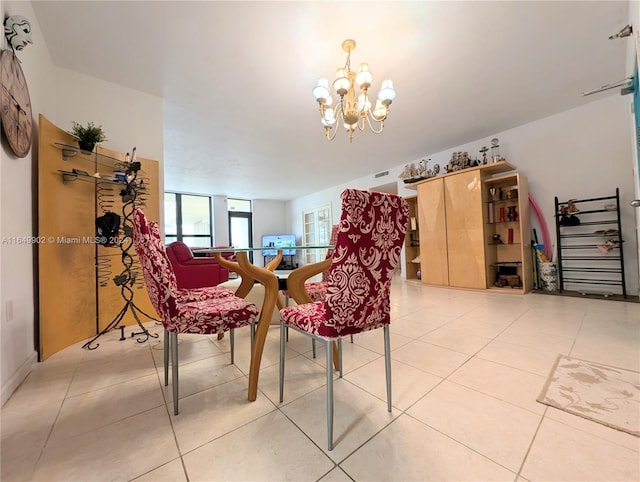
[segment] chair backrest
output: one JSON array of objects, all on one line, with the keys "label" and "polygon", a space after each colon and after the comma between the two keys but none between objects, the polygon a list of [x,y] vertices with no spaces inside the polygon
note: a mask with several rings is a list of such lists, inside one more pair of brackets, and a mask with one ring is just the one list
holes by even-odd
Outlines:
[{"label": "chair backrest", "polygon": [[[335,246],[337,240],[338,230],[339,224],[333,224],[332,227],[329,244]],[[322,281],[324,282],[328,281],[328,276],[329,270],[327,270],[322,272]],[[334,252],[334,249],[328,249],[325,260],[331,258]]]},{"label": "chair backrest", "polygon": [[158,243],[157,235],[153,230],[158,228],[150,226],[142,209],[135,208],[133,212],[133,241],[142,269],[149,297],[165,328],[170,330],[177,312],[177,296],[178,291],[176,278],[162,243]]},{"label": "chair backrest", "polygon": [[398,263],[408,224],[409,210],[407,202],[398,195],[354,189],[347,189],[341,194],[342,202],[342,210],[332,263],[328,276],[327,295],[325,299],[326,315],[326,335],[347,335],[381,327],[390,322],[390,291],[393,274]]},{"label": "chair backrest", "polygon": [[178,241],[174,241],[165,248],[172,262],[183,263],[191,260],[194,258],[193,254],[191,250],[184,242]]}]

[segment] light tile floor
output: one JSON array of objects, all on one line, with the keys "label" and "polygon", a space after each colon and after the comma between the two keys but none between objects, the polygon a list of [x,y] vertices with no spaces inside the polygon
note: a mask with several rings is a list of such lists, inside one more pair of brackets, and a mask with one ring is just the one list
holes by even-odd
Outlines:
[{"label": "light tile floor", "polygon": [[393,286],[391,336],[394,410],[386,412],[382,330],[356,336],[353,344],[344,342],[344,378],[335,381],[335,449],[326,451],[324,350],[313,360],[309,340],[292,331],[286,353],[285,404],[278,404],[278,327],[270,328],[262,364],[257,401],[247,402],[247,377],[250,355],[247,329],[236,332],[236,365],[230,365],[228,337],[180,336],[180,415],[174,417],[170,387],[163,387],[162,344],[158,339],[140,345],[130,338],[121,342],[118,331],[103,336],[96,351],[83,350],[80,343],[63,350],[37,366],[2,409],[2,481],[208,481],[212,480],[373,481],[472,481],[495,480],[526,481],[640,481],[640,439],[535,402],[558,353],[592,361],[640,371],[640,304],[531,294],[524,296],[435,288],[396,279]]}]

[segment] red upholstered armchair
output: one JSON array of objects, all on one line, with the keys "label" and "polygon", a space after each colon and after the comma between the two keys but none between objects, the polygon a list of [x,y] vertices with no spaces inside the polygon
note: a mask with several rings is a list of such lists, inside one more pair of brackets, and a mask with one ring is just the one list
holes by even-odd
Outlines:
[{"label": "red upholstered armchair", "polygon": [[229,279],[229,273],[227,269],[220,266],[214,258],[207,257],[195,258],[190,248],[183,242],[177,241],[170,244],[166,247],[166,251],[176,276],[178,288],[183,289],[191,289],[217,285]]}]

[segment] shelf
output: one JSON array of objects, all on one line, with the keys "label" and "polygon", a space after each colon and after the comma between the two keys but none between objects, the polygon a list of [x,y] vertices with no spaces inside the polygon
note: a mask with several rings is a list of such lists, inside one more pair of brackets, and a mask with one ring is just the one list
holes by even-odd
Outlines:
[{"label": "shelf", "polygon": [[464,172],[468,171],[477,170],[491,175],[515,170],[515,167],[506,161],[501,161],[494,163],[490,163],[483,165],[443,174],[422,180],[411,183],[405,183],[404,187],[408,189],[417,190],[418,185],[435,179],[439,179]]},{"label": "shelf", "polygon": [[623,280],[594,279],[576,278],[564,278],[565,283],[579,284],[600,285],[608,285],[623,286]]},{"label": "shelf", "polygon": [[581,256],[563,257],[563,261],[596,261],[600,262],[605,261],[620,261],[620,257],[613,255],[608,255],[600,254],[602,255],[586,256]]},{"label": "shelf", "polygon": [[507,287],[509,286],[502,287],[492,286],[488,288],[489,291],[496,292],[511,294],[522,294],[526,291],[521,287]]},{"label": "shelf", "polygon": [[510,243],[506,242],[508,243],[487,243],[488,246],[519,246],[522,244],[520,243]]},{"label": "shelf", "polygon": [[[94,163],[112,170],[126,170],[127,163],[123,160],[102,154],[96,151],[90,152],[82,150],[78,147],[56,142],[52,144],[61,151],[62,158],[65,162],[71,159],[79,159],[88,162]],[[143,171],[139,171],[140,174]]]},{"label": "shelf", "polygon": [[609,234],[603,233],[578,233],[574,234],[561,234],[560,237],[564,239],[589,238],[619,238],[619,233],[613,233]]},{"label": "shelf", "polygon": [[[600,245],[594,244],[583,244],[577,245],[578,244],[574,245],[564,246],[560,249],[566,250],[587,249],[596,249]],[[613,246],[615,247],[611,247],[611,249],[616,249],[620,247],[618,246]]]},{"label": "shelf", "polygon": [[586,267],[565,267],[563,271],[572,272],[580,272],[603,273],[621,273],[621,268],[608,268]]},{"label": "shelf", "polygon": [[519,220],[514,220],[516,221],[506,221],[488,222],[485,224],[489,225],[493,225],[508,224],[519,223]]},{"label": "shelf", "polygon": [[58,170],[62,175],[63,183],[74,181],[79,179],[85,181],[100,182],[100,181],[118,185],[126,186],[126,183],[118,180],[101,177],[98,177],[88,174],[79,173],[71,171]]},{"label": "shelf", "polygon": [[497,262],[490,265],[493,267],[518,267],[522,265],[522,261],[513,261],[511,262]]},{"label": "shelf", "polygon": [[594,221],[590,221],[582,222],[582,220],[581,219],[581,223],[577,225],[573,226],[563,225],[559,225],[560,228],[576,228],[582,226],[608,225],[613,224],[618,224],[618,220],[610,220]]},{"label": "shelf", "polygon": [[510,203],[517,206],[518,202],[518,198],[511,198],[509,199],[493,200],[485,201],[485,204],[508,204]]}]

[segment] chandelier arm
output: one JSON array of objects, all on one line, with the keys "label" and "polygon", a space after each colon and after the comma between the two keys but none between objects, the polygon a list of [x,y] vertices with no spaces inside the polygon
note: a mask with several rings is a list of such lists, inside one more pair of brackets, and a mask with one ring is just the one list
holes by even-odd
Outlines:
[{"label": "chandelier arm", "polygon": [[360,131],[364,131],[368,118],[366,121],[366,112],[365,115],[359,115],[357,126]]},{"label": "chandelier arm", "polygon": [[[330,128],[328,133],[327,134],[327,139],[331,141],[335,139],[336,138],[336,134],[338,134],[338,127],[339,126],[335,125],[334,126]],[[331,130],[333,130],[333,135],[330,134]]]},{"label": "chandelier arm", "polygon": [[[366,117],[370,130],[376,134],[378,134],[382,132],[384,127],[384,119],[380,120],[375,119],[371,113],[372,112],[368,111]],[[379,128],[377,131],[371,121],[372,119],[379,124]]]},{"label": "chandelier arm", "polygon": [[341,103],[341,108],[333,111],[336,112],[335,116],[336,122],[336,126],[342,122],[344,118],[344,108],[343,103],[341,98],[340,105]]},{"label": "chandelier arm", "polygon": [[332,126],[333,131],[333,135],[328,135],[326,136],[329,141],[333,141],[336,136],[338,131],[338,126],[342,118],[342,111],[337,109],[333,112],[337,111],[335,118],[336,119],[336,123]]}]

